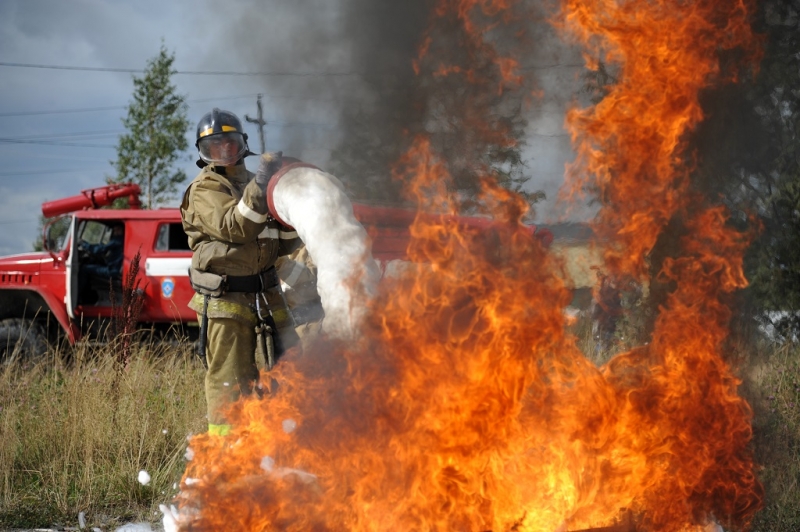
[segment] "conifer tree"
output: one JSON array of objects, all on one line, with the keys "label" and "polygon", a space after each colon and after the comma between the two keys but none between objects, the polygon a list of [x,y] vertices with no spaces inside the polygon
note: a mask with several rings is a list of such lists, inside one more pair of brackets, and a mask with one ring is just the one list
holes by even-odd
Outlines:
[{"label": "conifer tree", "polygon": [[177,191],[177,185],[186,180],[185,171],[173,168],[175,163],[188,146],[186,135],[189,125],[185,95],[177,94],[175,85],[171,83],[171,77],[175,72],[172,66],[175,56],[169,53],[162,43],[159,54],[150,60],[142,77],[133,76],[134,87],[133,100],[129,105],[127,115],[122,121],[128,132],[120,137],[117,147],[117,160],[112,162],[117,172],[116,177],[107,179],[109,183],[133,182],[140,185],[145,196],[143,204],[146,208],[151,208],[172,198]]}]

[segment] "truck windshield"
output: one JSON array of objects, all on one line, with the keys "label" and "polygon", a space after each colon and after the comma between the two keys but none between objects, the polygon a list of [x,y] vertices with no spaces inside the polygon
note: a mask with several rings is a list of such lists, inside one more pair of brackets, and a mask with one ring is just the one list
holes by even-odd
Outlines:
[{"label": "truck windshield", "polygon": [[44,244],[46,249],[56,252],[64,250],[70,240],[71,224],[72,216],[62,216],[49,222],[46,228],[44,236],[45,240]]}]

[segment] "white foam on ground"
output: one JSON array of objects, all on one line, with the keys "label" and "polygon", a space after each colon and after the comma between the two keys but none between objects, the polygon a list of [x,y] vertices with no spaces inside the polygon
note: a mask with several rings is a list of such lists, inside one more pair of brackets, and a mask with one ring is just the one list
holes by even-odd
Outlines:
[{"label": "white foam on ground", "polygon": [[174,505],[167,506],[165,505],[159,505],[159,508],[163,515],[163,519],[162,521],[164,528],[164,532],[178,532],[179,528],[180,516]]},{"label": "white foam on ground", "polygon": [[[148,523],[127,523],[121,527],[117,528],[115,532],[152,532],[152,526]],[[177,529],[174,531],[177,532]]]}]

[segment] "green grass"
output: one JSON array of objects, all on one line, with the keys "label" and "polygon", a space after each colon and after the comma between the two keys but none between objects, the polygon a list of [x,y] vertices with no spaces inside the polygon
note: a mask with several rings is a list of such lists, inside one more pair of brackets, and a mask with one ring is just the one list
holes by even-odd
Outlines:
[{"label": "green grass", "polygon": [[[70,351],[72,362],[64,363],[64,353],[54,352],[35,365],[14,362],[0,366],[0,523],[0,528],[42,527],[56,525],[77,527],[78,512],[85,512],[88,525],[106,529],[127,521],[160,521],[158,505],[170,501],[183,471],[187,435],[206,430],[203,390],[203,368],[187,346],[147,345],[135,347],[126,368],[121,369],[119,348],[82,346]],[[737,347],[733,356],[743,377],[742,392],[754,408],[754,451],[762,468],[759,473],[765,488],[765,505],[753,524],[754,532],[800,531],[800,347],[751,344]],[[587,354],[600,364],[625,344],[625,338],[597,350],[590,326],[580,320],[573,328]],[[153,478],[147,487],[136,481],[139,470],[146,470]]]}]

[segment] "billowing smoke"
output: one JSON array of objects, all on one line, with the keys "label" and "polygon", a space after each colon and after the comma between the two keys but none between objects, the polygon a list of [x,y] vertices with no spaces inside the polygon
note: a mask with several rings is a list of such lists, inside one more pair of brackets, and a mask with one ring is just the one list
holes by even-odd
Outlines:
[{"label": "billowing smoke", "polygon": [[[388,135],[386,131],[401,131],[406,124],[418,122],[418,118],[410,114],[415,97],[411,92],[413,73],[411,63],[424,30],[433,4],[432,0],[411,0],[407,2],[377,2],[366,0],[301,0],[297,2],[265,4],[257,0],[244,0],[227,6],[223,17],[219,12],[215,19],[220,28],[211,35],[219,44],[209,56],[209,69],[268,72],[274,75],[226,80],[227,86],[247,87],[247,92],[263,92],[265,114],[267,118],[267,150],[276,150],[328,169],[332,160],[338,159],[363,167],[363,159],[380,160],[381,167],[373,172],[386,182],[390,161],[402,152],[400,147],[390,145],[397,134]],[[379,150],[390,154],[377,158],[371,157],[374,146],[379,143]],[[337,174],[353,173],[346,163],[339,166]],[[219,11],[218,3],[208,3],[208,10]],[[369,137],[375,138],[373,142],[362,142]],[[251,147],[258,143],[251,137]]]},{"label": "billowing smoke", "polygon": [[410,143],[409,137],[423,127],[427,102],[412,64],[431,18],[435,0],[411,0],[407,2],[375,2],[368,0],[348,0],[344,9],[343,33],[352,39],[352,60],[355,68],[364,74],[359,78],[359,86],[343,109],[341,119],[342,133],[336,150],[332,155],[332,170],[339,175],[355,193],[363,199],[397,199],[400,183],[390,179],[391,167],[407,149]]},{"label": "billowing smoke", "polygon": [[[252,92],[263,92],[267,129],[267,150],[280,150],[328,170],[343,181],[352,197],[360,200],[399,201],[402,184],[390,178],[393,166],[419,133],[430,136],[433,149],[443,157],[454,180],[452,187],[462,192],[467,204],[477,188],[477,177],[488,171],[509,187],[534,193],[544,187],[551,200],[563,174],[563,162],[570,156],[569,141],[562,128],[564,106],[580,88],[580,60],[574,58],[545,20],[553,14],[537,2],[523,3],[509,19],[501,21],[487,42],[470,36],[454,15],[435,17],[435,8],[449,0],[411,0],[404,2],[365,0],[306,0],[266,5],[256,0],[241,0],[215,16],[219,29],[210,33],[219,44],[207,67],[222,70],[240,69],[273,73],[268,76],[227,80]],[[527,47],[517,66],[504,73],[499,59],[521,42]],[[251,134],[251,148],[258,144]]]}]

